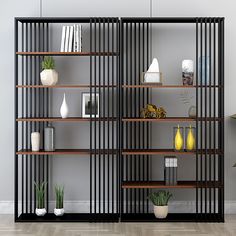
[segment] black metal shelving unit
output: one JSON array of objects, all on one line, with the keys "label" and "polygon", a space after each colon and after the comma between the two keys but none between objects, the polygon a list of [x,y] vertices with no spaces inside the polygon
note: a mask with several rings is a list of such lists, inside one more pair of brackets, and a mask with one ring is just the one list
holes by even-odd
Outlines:
[{"label": "black metal shelving unit", "polygon": [[[224,222],[224,18],[122,18],[32,18],[15,18],[15,222],[71,222],[86,221],[90,222],[147,221],[175,221]],[[175,153],[173,149],[153,149],[150,138],[152,121],[162,122],[162,120],[144,120],[140,118],[139,110],[151,101],[151,94],[157,89],[175,89],[195,89],[196,95],[197,118],[192,120],[187,117],[167,117],[164,122],[192,122],[196,127],[196,134],[197,146],[194,152],[183,152],[178,154],[195,156],[196,166],[196,176],[194,180],[185,180],[175,186],[167,186],[172,189],[191,189],[196,192],[195,199],[196,205],[195,212],[187,213],[170,213],[166,219],[162,220],[155,219],[146,197],[152,189],[166,188],[162,180],[152,179],[150,167],[154,155],[162,156]],[[160,23],[165,24],[186,23],[191,25],[195,28],[196,36],[196,84],[192,86],[173,85],[153,86],[144,86],[140,84],[140,74],[146,71],[151,61],[152,27]],[[56,217],[51,212],[44,217],[38,217],[34,214],[36,202],[33,182],[48,181],[46,196],[46,205],[49,210],[50,166],[49,159],[55,155],[85,155],[89,158],[90,166],[89,170],[90,176],[90,208],[88,213],[68,213],[61,217]],[[89,122],[90,142],[88,149],[59,149],[51,153],[41,151],[34,154],[30,148],[30,133],[36,130],[42,133],[48,122]],[[85,56],[89,58],[90,81],[85,85],[70,85],[42,86],[39,79],[41,61],[45,55],[62,56]],[[99,117],[89,118],[74,117],[63,120],[57,117],[49,117],[49,98],[50,90],[59,88],[76,89],[89,88],[91,98],[92,93],[99,93]],[[75,53],[64,53],[51,51],[49,43],[50,37],[50,29],[57,23],[85,23],[89,29],[89,52]],[[209,56],[209,69],[199,70],[198,57]],[[207,85],[203,84],[202,79],[209,74],[209,81]]]}]

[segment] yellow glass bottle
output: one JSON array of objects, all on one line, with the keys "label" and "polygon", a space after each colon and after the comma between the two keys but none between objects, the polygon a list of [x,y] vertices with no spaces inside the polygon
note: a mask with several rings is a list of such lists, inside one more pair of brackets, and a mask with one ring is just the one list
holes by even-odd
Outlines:
[{"label": "yellow glass bottle", "polygon": [[193,132],[192,127],[190,124],[189,130],[187,134],[186,147],[187,150],[190,151],[191,151],[195,149],[195,138]]},{"label": "yellow glass bottle", "polygon": [[177,131],[175,135],[175,148],[178,152],[179,151],[183,149],[183,140],[182,133],[181,135],[179,124],[177,130]]}]

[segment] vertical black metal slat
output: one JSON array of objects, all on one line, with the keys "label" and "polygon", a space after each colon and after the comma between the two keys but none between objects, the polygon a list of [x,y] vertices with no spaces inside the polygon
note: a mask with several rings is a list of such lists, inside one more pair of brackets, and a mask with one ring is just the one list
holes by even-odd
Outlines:
[{"label": "vertical black metal slat", "polygon": [[[92,202],[93,194],[92,188],[93,182],[92,174],[93,168],[93,156],[92,152],[93,146],[92,133],[93,135],[92,128],[92,115],[90,111],[90,114],[90,149],[90,161],[89,159],[90,165],[90,214],[92,214],[92,206],[93,200]],[[90,94],[90,100],[92,96],[92,87],[93,69],[93,57],[94,56],[90,55],[90,90],[89,88]],[[90,50],[88,51],[92,52],[93,40],[93,20],[94,19],[90,18]]]},{"label": "vertical black metal slat", "polygon": [[121,168],[121,164],[120,160],[121,154],[121,141],[122,135],[120,127],[122,127],[121,118],[121,104],[120,106],[121,100],[121,83],[120,81],[121,77],[120,72],[121,62],[120,64],[121,52],[121,45],[120,34],[122,35],[123,33],[121,28],[120,30],[120,21],[117,17],[116,20],[116,50],[115,50],[118,55],[116,58],[116,86],[117,102],[117,107],[115,113],[116,113],[116,117],[120,117],[116,124],[117,125],[116,130],[117,133],[116,138],[116,149],[118,150],[116,153],[116,176],[117,180],[116,193],[116,213],[120,213],[121,211],[120,201],[121,197],[121,175],[122,177],[120,170],[122,169],[123,172],[123,168]]},{"label": "vertical black metal slat", "polygon": [[[129,73],[128,66],[129,53],[128,46],[128,31],[129,25],[130,24],[126,23],[126,37],[125,41],[126,55],[125,59],[126,63],[126,69],[125,80],[125,84],[129,85],[128,78],[128,71]],[[128,98],[127,99],[129,90],[128,87],[125,91],[125,104],[121,104],[125,107],[125,117],[128,117],[129,113],[128,112],[128,103],[129,105]],[[129,123],[126,123],[125,126],[125,133],[126,133],[125,137],[123,137],[125,140],[125,148],[128,149],[129,147],[128,139],[129,137]],[[125,179],[127,182],[129,179],[129,173],[128,168],[129,164],[129,160],[126,155],[125,158],[125,163],[126,161],[125,168],[126,168]],[[129,190],[127,189],[125,190],[126,196],[126,213],[130,212],[129,211],[128,207],[129,197]],[[126,107],[125,105],[126,103]]]},{"label": "vertical black metal slat", "polygon": [[103,213],[107,212],[106,211],[106,189],[106,155],[105,151],[106,147],[105,132],[105,123],[106,105],[106,98],[105,94],[106,94],[105,86],[104,86],[106,82],[105,80],[106,76],[106,58],[105,54],[106,50],[106,27],[105,18],[103,18],[103,23],[102,21],[103,27],[103,54],[103,94],[102,96],[103,100],[103,115],[102,113],[103,123],[102,128],[103,128],[102,132],[103,142]]},{"label": "vertical black metal slat", "polygon": [[[110,174],[110,170],[109,172],[110,166],[110,151],[109,153],[110,147],[110,133],[109,135],[110,129],[110,117],[109,119],[110,114],[109,112],[110,108],[109,90],[110,81],[109,83],[110,77],[110,67],[109,69],[110,64],[109,62],[110,58],[108,55],[107,60],[107,107],[107,115],[106,113],[107,119],[107,139],[106,137],[107,143],[107,151],[108,149],[107,158],[107,213],[110,213]],[[110,28],[110,21],[108,17],[107,28],[107,52],[110,53]],[[105,84],[104,86],[104,90],[106,88]],[[104,96],[106,99],[105,93]]]},{"label": "vertical black metal slat", "polygon": [[[25,195],[26,211],[26,215],[28,212],[28,180],[29,182],[28,173],[28,161],[30,157],[30,156],[27,155],[25,159],[26,164],[25,169]],[[30,143],[29,136],[29,125],[27,121],[26,124],[26,131],[25,133],[26,149],[30,150],[30,146],[29,141]],[[25,107],[26,111],[25,113],[27,118],[28,118],[29,112],[29,108],[28,89],[26,89],[25,103]],[[26,57],[26,84],[29,84],[29,57]],[[26,23],[26,51],[29,51],[29,42],[28,38],[29,36],[28,31],[29,27],[28,24],[30,23]]]},{"label": "vertical black metal slat", "polygon": [[[222,31],[220,18],[217,18],[218,28],[218,87],[218,119],[221,118],[221,111],[222,107],[221,100],[221,81],[222,69],[221,65],[222,61],[221,62],[222,57],[221,44],[221,37]],[[221,156],[222,158],[221,151],[222,145],[221,141],[222,131],[222,121],[218,122],[218,151],[220,152],[218,155],[218,183],[222,182],[221,181],[221,174],[222,176],[221,169]],[[220,220],[222,209],[221,200],[222,202],[222,193],[220,188],[218,185],[218,220]]]},{"label": "vertical black metal slat", "polygon": [[213,124],[213,138],[214,136],[213,145],[213,154],[214,152],[213,161],[213,184],[214,182],[213,191],[213,199],[214,205],[213,207],[214,217],[216,213],[216,190],[215,186],[216,178],[216,20],[214,17],[214,21],[213,38],[213,88],[214,86],[213,93],[213,115],[214,119]]},{"label": "vertical black metal slat", "polygon": [[[37,172],[38,176],[38,183],[42,182],[41,181],[41,157],[39,154],[37,158],[38,160]],[[38,113],[37,117],[40,117],[41,119],[41,99],[42,101],[41,95],[41,91],[38,87],[38,104],[37,102],[38,109]],[[41,23],[38,23],[38,50],[40,53],[41,49]],[[38,75],[40,71],[40,56],[38,56],[37,59],[37,77],[37,85],[41,84],[40,83],[40,80]],[[39,122],[38,125],[38,130],[40,133],[41,129],[41,122]]]},{"label": "vertical black metal slat", "polygon": [[201,17],[200,22],[200,54],[201,62],[200,60],[201,65],[200,76],[200,177],[201,181],[200,194],[200,216],[202,219],[203,209],[203,159],[202,151],[203,149],[203,91],[202,87],[203,85],[202,81],[203,79],[203,73],[202,64],[203,53],[202,49],[203,41],[202,36],[203,38],[202,31],[203,31],[202,26],[203,22]]},{"label": "vertical black metal slat", "polygon": [[[101,131],[101,109],[99,109],[98,121],[98,160],[98,190],[99,188],[98,197],[98,210],[100,214],[101,212],[101,138],[102,140]],[[101,68],[101,56],[99,56],[98,61],[98,85],[99,103],[99,108],[101,107]],[[98,22],[98,49],[99,55],[101,52],[101,41],[102,43],[101,36],[101,20],[99,17]]]},{"label": "vertical black metal slat", "polygon": [[[47,194],[46,197],[47,201],[46,206],[48,212],[49,208],[49,182],[50,184],[49,179],[49,157],[47,154],[46,159],[46,182],[48,183],[47,186],[47,191],[46,189]],[[46,113],[46,117],[49,117],[49,105],[50,101],[49,98],[49,88],[46,88],[46,107],[47,105]],[[46,27],[46,51],[49,51],[49,25],[47,22]]]},{"label": "vertical black metal slat", "polygon": [[199,188],[198,184],[199,178],[199,167],[198,169],[199,161],[198,153],[199,145],[199,139],[198,141],[199,135],[198,136],[199,130],[199,121],[198,116],[199,118],[199,96],[198,92],[199,90],[198,84],[199,86],[198,71],[198,54],[199,46],[198,48],[199,40],[199,20],[197,17],[196,22],[196,151],[197,149],[196,154],[196,219],[198,219],[199,207],[198,197],[199,193]]},{"label": "vertical black metal slat", "polygon": [[[18,150],[18,123],[16,120],[18,117],[18,90],[16,86],[17,84],[18,86],[18,57],[16,53],[18,50],[18,26],[18,20],[15,19],[14,24],[15,37],[14,40],[14,55],[15,71],[14,75],[15,79],[15,102],[14,106],[15,114],[14,128],[15,132],[15,153],[14,168],[15,174],[14,178],[15,184],[14,182],[15,187],[14,190],[14,202],[15,200],[14,209],[14,218],[16,222],[18,218],[18,196],[19,189],[18,182],[18,156],[16,153]],[[23,214],[23,209],[22,212]]]},{"label": "vertical black metal slat", "polygon": [[[133,60],[134,74],[134,80],[133,84],[136,85],[137,81],[136,70],[136,23],[134,23],[134,41],[133,45],[134,47],[133,52],[134,56],[132,62]],[[136,106],[137,96],[136,98],[137,89],[134,89],[134,97],[133,101],[134,107],[134,112],[133,114],[134,118],[137,117],[137,104]],[[134,181],[137,181],[137,157],[138,156],[134,155]],[[134,122],[134,130],[133,135],[134,145],[133,143],[135,150],[137,147],[136,143],[137,139],[136,122]],[[134,213],[137,214],[137,189],[134,189]],[[139,80],[139,77],[138,78]]]},{"label": "vertical black metal slat", "polygon": [[208,147],[207,124],[207,108],[208,104],[207,99],[208,82],[207,77],[208,77],[207,58],[207,18],[205,18],[205,22],[204,26],[205,34],[204,46],[205,52],[204,51],[205,57],[205,62],[204,60],[205,66],[204,76],[205,75],[204,97],[205,95],[204,100],[205,104],[204,105],[205,110],[204,115],[204,123],[205,127],[204,128],[205,134],[205,138],[204,152],[205,150],[204,162],[205,172],[204,170],[205,186],[205,190],[204,188],[205,194],[205,217],[207,220],[207,213],[208,211],[207,206],[208,200],[207,195],[208,189],[207,176],[208,167],[207,163],[208,155]]},{"label": "vertical black metal slat", "polygon": [[[24,203],[25,189],[24,178],[25,172],[24,167],[25,157],[26,159],[25,155],[22,155],[22,167],[21,171],[22,179],[22,194],[21,198],[22,202],[22,213],[24,213]],[[25,49],[25,25],[26,24],[22,23],[22,51],[26,50]],[[22,122],[22,138],[21,136],[22,142],[22,149],[25,149],[25,122]],[[25,74],[24,76],[25,70],[25,57],[22,56],[22,85],[25,84]],[[22,88],[22,117],[25,117],[25,110],[24,112],[25,104],[25,97],[24,92],[25,94],[25,90],[26,89]]]},{"label": "vertical black metal slat", "polygon": [[[115,125],[118,125],[118,118],[116,115],[116,122],[114,125],[114,118],[115,120],[114,111],[115,102],[114,99],[114,19],[112,19],[111,22],[111,50],[112,54],[111,63],[111,127],[112,125],[111,132],[111,149],[112,153],[110,154],[112,159],[111,168],[111,204],[112,202],[111,208],[111,212],[113,215],[114,211],[114,185],[115,187],[114,174],[115,170],[113,169],[115,168],[114,163],[114,133]],[[118,132],[118,129],[116,129],[116,132]],[[116,187],[118,188],[118,184]],[[115,167],[118,168],[118,166]],[[118,93],[117,96],[118,98]],[[108,98],[109,100],[109,95]]]},{"label": "vertical black metal slat", "polygon": [[[146,36],[147,45],[146,51],[147,49],[146,55],[147,53],[146,60],[146,65],[145,72],[148,68],[149,64],[149,23],[147,23],[147,27]],[[146,133],[146,148],[149,149],[149,130],[150,126],[149,122],[147,122]],[[150,162],[149,160],[150,156],[147,155],[146,172],[146,180],[149,181],[149,163]],[[149,201],[147,197],[146,198],[146,211],[148,214],[149,210]],[[147,88],[146,101],[147,104],[149,104],[149,88]],[[146,197],[147,196],[149,195],[149,189],[147,189]]]},{"label": "vertical black metal slat", "polygon": [[[33,195],[32,197],[33,189],[32,172],[32,159],[35,157],[32,155],[30,155],[30,165],[29,169],[30,173],[30,177],[29,182],[30,180],[29,188],[30,202],[30,213],[32,213],[32,201]],[[32,112],[33,106],[32,97],[33,99],[32,93],[32,89],[30,88],[28,89],[29,93],[29,117],[32,118]],[[33,63],[32,56],[30,56],[29,60],[30,60],[29,83],[27,84],[32,85],[32,79]],[[32,23],[30,23],[30,41],[29,45],[30,44],[29,48],[31,52],[33,48],[32,47]],[[29,138],[31,133],[33,131],[32,126],[32,122],[29,122]],[[30,145],[30,139],[29,141],[29,147]]]},{"label": "vertical black metal slat", "polygon": [[[133,84],[132,71],[133,73],[132,55],[132,43],[133,45],[132,36],[133,32],[132,31],[132,21],[130,24],[130,36],[129,40],[130,46],[129,44],[130,51],[130,55],[129,60],[130,58],[129,67],[130,65],[129,72],[130,76],[129,77],[129,84],[131,85]],[[133,117],[133,103],[132,94],[132,90],[134,89],[130,88],[129,93],[129,94],[130,114],[129,117]],[[132,154],[129,158],[130,163],[129,168],[130,175],[129,180],[132,181],[133,181],[133,160],[134,156]],[[131,121],[129,129],[129,146],[131,150],[133,147],[133,139],[132,141],[133,128],[132,130],[133,125]],[[130,189],[130,197],[129,201],[130,207],[130,213],[133,213],[133,189]]]},{"label": "vertical black metal slat", "polygon": [[[209,119],[209,133],[209,151],[210,149],[209,156],[209,181],[210,185],[212,184],[212,154],[211,156],[212,150],[212,141],[211,137],[212,133],[211,127],[212,129],[212,122],[211,118],[212,114],[212,92],[212,82],[211,84],[212,78],[212,69],[211,71],[212,66],[212,62],[211,58],[212,58],[211,52],[212,42],[211,22],[211,18],[209,18],[209,28],[208,26],[209,32],[209,117],[208,115]],[[209,189],[209,215],[212,220],[212,187],[211,185]]]},{"label": "vertical black metal slat", "polygon": [[[141,67],[141,34],[140,23],[138,23],[138,75],[140,75],[142,74]],[[140,122],[138,122],[138,149],[142,148],[141,147],[141,129]],[[141,181],[141,157],[139,154],[138,159],[138,171],[139,175],[138,177],[138,181]],[[141,213],[141,189],[138,189],[138,212]],[[138,109],[142,108],[141,107],[141,93],[139,88],[138,90]],[[138,111],[137,117],[139,117],[139,112],[141,111]],[[138,85],[140,85],[140,81],[138,81]]]},{"label": "vertical black metal slat", "polygon": [[[97,163],[96,159],[97,155],[97,145],[96,141],[97,137],[96,117],[96,113],[95,112],[94,121],[94,212],[96,215],[97,211],[97,179],[96,181],[97,175]],[[97,72],[97,59],[95,55],[94,60],[95,60],[94,63],[94,99],[96,105],[96,88],[97,80],[96,82]],[[94,22],[94,37],[95,35],[94,42],[94,51],[96,54],[97,50],[96,43],[97,45],[96,37],[97,33],[96,30],[97,19],[95,19]],[[92,97],[90,97],[91,102],[92,101]],[[90,113],[92,112],[91,110]],[[100,193],[100,188],[99,191]],[[99,203],[100,205],[100,200]],[[100,68],[99,69],[100,71]],[[100,140],[100,137],[99,138]],[[100,148],[99,149],[100,151]],[[100,169],[100,166],[99,167]]]},{"label": "vertical black metal slat", "polygon": [[222,68],[221,75],[221,107],[222,105],[221,112],[221,117],[219,117],[223,120],[221,120],[222,126],[222,134],[221,138],[222,143],[221,150],[222,154],[221,159],[221,172],[222,172],[220,185],[222,186],[221,189],[222,194],[221,205],[222,210],[221,213],[221,221],[224,221],[224,18],[221,18],[221,25],[222,29],[221,33],[221,44],[220,46],[222,51],[221,58],[221,64]]},{"label": "vertical black metal slat", "polygon": [[[145,70],[145,23],[142,23],[142,57],[142,72],[146,71]],[[142,122],[142,149],[145,149],[145,133],[146,127],[145,122]],[[145,175],[145,168],[146,156],[143,156],[142,169],[142,181],[144,181],[146,180]],[[142,206],[142,212],[145,213],[145,205],[146,195],[146,191],[147,190],[143,189],[143,193]],[[145,88],[143,88],[142,91],[142,107],[144,108],[146,104],[145,103]]]}]

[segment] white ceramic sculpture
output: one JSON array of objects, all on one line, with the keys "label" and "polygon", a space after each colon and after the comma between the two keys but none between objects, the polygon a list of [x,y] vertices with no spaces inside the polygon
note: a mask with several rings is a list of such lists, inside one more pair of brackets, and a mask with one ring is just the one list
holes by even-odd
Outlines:
[{"label": "white ceramic sculpture", "polygon": [[32,132],[31,135],[31,143],[32,151],[39,151],[40,149],[40,133],[38,132]]},{"label": "white ceramic sculpture", "polygon": [[58,73],[53,69],[45,69],[40,73],[41,83],[46,86],[51,86],[56,85],[56,84],[58,81]]},{"label": "white ceramic sculpture", "polygon": [[157,58],[153,58],[153,60],[147,71],[144,76],[144,83],[161,83],[161,75],[159,69],[159,64]]},{"label": "white ceramic sculpture", "polygon": [[68,116],[69,111],[65,96],[65,94],[64,92],[64,96],[62,104],[60,109],[60,113],[62,118],[67,118]]}]

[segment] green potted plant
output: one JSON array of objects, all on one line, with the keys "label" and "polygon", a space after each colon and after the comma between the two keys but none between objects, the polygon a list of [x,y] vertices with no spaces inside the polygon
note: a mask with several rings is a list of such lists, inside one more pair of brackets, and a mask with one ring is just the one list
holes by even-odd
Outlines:
[{"label": "green potted plant", "polygon": [[58,74],[55,69],[55,63],[53,58],[49,56],[45,56],[43,61],[42,62],[42,67],[43,71],[40,74],[41,81],[43,85],[50,86],[56,85],[56,84],[58,80]]},{"label": "green potted plant", "polygon": [[171,193],[167,191],[162,190],[160,191],[151,193],[148,197],[149,200],[152,201],[152,202],[154,206],[154,213],[156,217],[161,219],[166,218],[166,217],[168,213],[168,202],[172,195]]},{"label": "green potted plant", "polygon": [[36,193],[36,200],[37,204],[36,211],[36,215],[40,216],[44,216],[46,214],[45,203],[45,188],[47,183],[45,182],[41,182],[43,183],[35,183]]},{"label": "green potted plant", "polygon": [[64,213],[64,203],[63,205],[64,199],[64,187],[62,186],[57,186],[56,184],[55,188],[56,202],[56,208],[54,210],[54,214],[57,216],[62,216]]}]

